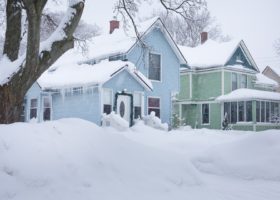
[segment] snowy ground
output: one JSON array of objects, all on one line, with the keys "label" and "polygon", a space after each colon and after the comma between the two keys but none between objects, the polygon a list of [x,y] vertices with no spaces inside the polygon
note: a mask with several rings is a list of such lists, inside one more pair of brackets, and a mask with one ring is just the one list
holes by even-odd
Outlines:
[{"label": "snowy ground", "polygon": [[40,200],[44,199],[53,200],[95,200],[179,200],[183,199],[200,200],[280,200],[280,131],[267,131],[259,133],[247,132],[226,132],[203,129],[199,130],[185,130],[166,132],[153,129],[140,123],[128,130],[123,132],[108,128],[101,128],[89,122],[77,119],[65,119],[57,121],[38,124],[18,123],[10,125],[0,125],[0,200],[12,199],[23,200]]}]

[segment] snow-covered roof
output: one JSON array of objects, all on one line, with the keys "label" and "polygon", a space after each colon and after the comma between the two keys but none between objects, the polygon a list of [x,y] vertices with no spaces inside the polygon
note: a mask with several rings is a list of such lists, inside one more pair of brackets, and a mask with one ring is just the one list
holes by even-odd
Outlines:
[{"label": "snow-covered roof", "polygon": [[[114,30],[112,34],[107,33],[93,38],[89,45],[89,52],[87,57],[91,59],[100,59],[107,58],[110,56],[127,53],[133,46],[137,44],[137,38],[134,29],[130,29],[125,31],[122,27]],[[175,43],[159,17],[155,17],[153,18],[138,24],[137,28],[141,38],[142,38],[148,33],[155,27],[161,27],[164,34],[171,47],[174,51],[181,63],[185,65],[186,61],[184,57]]]},{"label": "snow-covered roof", "polygon": [[243,40],[234,40],[227,42],[223,42],[221,43],[208,39],[205,43],[193,48],[192,47],[180,46],[179,44],[179,48],[183,54],[188,63],[188,65],[192,68],[205,68],[212,67],[225,66],[230,59],[233,55],[237,48],[240,47],[246,52],[245,55],[248,59],[249,61],[256,70],[257,71],[259,71],[256,64],[250,54]]},{"label": "snow-covered roof", "polygon": [[152,90],[153,88],[151,81],[140,72],[136,68],[133,63],[129,62],[119,61],[113,61],[109,62],[108,60],[104,60],[99,63],[94,65],[84,64],[78,64],[74,63],[67,65],[61,65],[57,67],[54,66],[42,74],[38,81],[39,85],[44,89],[58,89],[75,87],[97,85],[101,85],[109,80],[117,74],[123,70],[127,70],[142,86],[148,90]]},{"label": "snow-covered roof", "polygon": [[278,66],[269,66],[280,78],[280,66],[276,67]]},{"label": "snow-covered roof", "polygon": [[280,101],[280,93],[275,92],[271,92],[267,91],[250,89],[244,88],[242,88],[240,89],[235,90],[228,94],[219,96],[219,97],[215,99],[218,101],[224,102],[225,101],[231,101],[248,100],[273,100]]},{"label": "snow-covered roof", "polygon": [[256,83],[259,84],[263,84],[267,85],[278,86],[278,83],[275,81],[264,75],[260,73],[259,73],[257,74],[256,75],[256,79],[257,77]]}]

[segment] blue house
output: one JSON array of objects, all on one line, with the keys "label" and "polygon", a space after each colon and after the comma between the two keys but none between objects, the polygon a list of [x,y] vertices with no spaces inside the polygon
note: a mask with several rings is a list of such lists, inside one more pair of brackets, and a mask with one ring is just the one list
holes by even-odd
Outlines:
[{"label": "blue house", "polygon": [[[186,61],[177,46],[168,32],[160,18],[154,18],[139,24],[138,29],[141,40],[137,40],[134,32],[125,32],[119,28],[119,22],[115,20],[110,22],[110,34],[107,34],[95,37],[89,46],[89,53],[85,56],[79,56],[72,50],[60,59],[66,62],[59,62],[49,68],[28,91],[26,95],[24,112],[23,117],[24,121],[30,121],[33,117],[38,121],[53,120],[68,117],[76,117],[85,119],[100,124],[103,112],[108,114],[113,110],[132,125],[134,119],[148,114],[154,111],[156,115],[165,123],[171,124],[172,108],[172,100],[175,94],[179,93],[180,81],[180,66],[186,65]],[[74,57],[75,62],[71,61]]]}]

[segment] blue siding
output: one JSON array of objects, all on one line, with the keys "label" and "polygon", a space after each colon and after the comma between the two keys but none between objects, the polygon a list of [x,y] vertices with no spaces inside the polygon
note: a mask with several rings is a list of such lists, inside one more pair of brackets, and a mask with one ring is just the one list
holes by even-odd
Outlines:
[{"label": "blue siding", "polygon": [[[155,97],[161,97],[161,118],[163,122],[171,123],[171,119],[172,111],[171,92],[179,92],[179,72],[180,64],[179,60],[167,41],[164,36],[160,29],[154,28],[144,39],[145,43],[149,45],[145,52],[139,46],[135,46],[128,54],[127,57],[129,61],[133,62],[142,73],[148,77],[148,71],[149,67],[148,58],[149,52],[161,54],[161,60],[162,76],[161,81],[152,81],[154,90],[145,94],[145,100],[148,96]],[[147,114],[147,101],[145,101],[145,114]]]},{"label": "blue siding", "polygon": [[141,84],[137,81],[125,70],[123,70],[123,71],[116,75],[111,79],[104,84],[103,87],[104,88],[109,88],[113,90],[113,94],[117,93],[115,92],[120,92],[124,90],[124,89],[128,92],[126,93],[131,93],[139,91],[141,92],[145,91],[145,90]]},{"label": "blue siding", "polygon": [[85,90],[82,94],[78,95],[74,95],[64,96],[59,93],[57,93],[52,96],[53,120],[63,118],[72,118],[70,117],[80,118],[91,121],[97,124],[100,124],[101,117],[100,100],[99,90],[97,87],[92,94],[88,94]]}]

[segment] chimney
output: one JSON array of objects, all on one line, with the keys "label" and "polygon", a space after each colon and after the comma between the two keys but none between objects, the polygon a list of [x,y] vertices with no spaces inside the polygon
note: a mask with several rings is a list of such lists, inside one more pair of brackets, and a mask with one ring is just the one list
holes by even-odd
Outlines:
[{"label": "chimney", "polygon": [[201,44],[204,44],[208,39],[208,32],[202,32],[201,35]]},{"label": "chimney", "polygon": [[111,20],[110,23],[110,34],[112,34],[115,29],[119,29],[119,24],[120,22],[118,20],[114,19],[115,20]]}]

